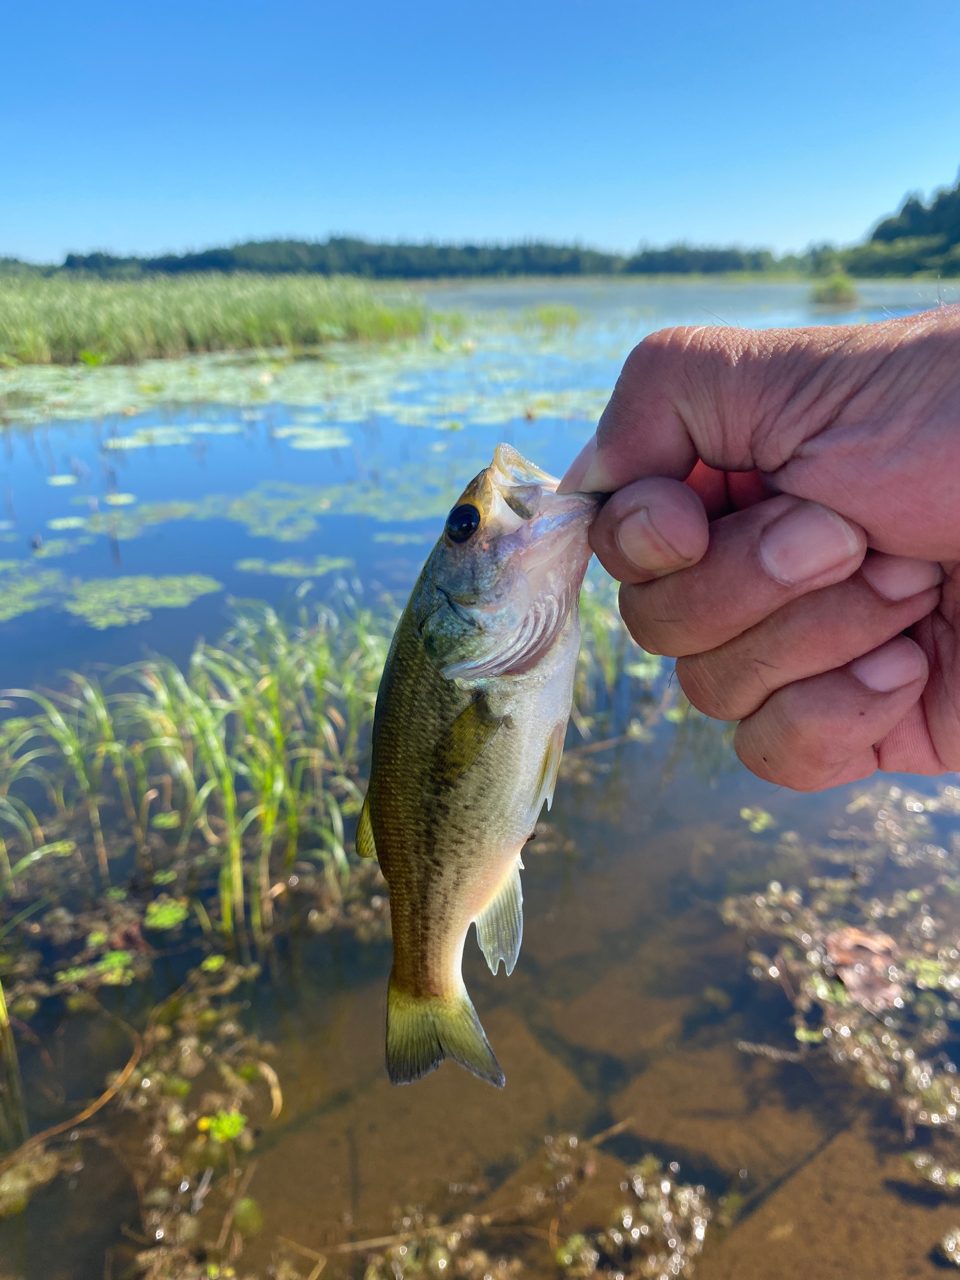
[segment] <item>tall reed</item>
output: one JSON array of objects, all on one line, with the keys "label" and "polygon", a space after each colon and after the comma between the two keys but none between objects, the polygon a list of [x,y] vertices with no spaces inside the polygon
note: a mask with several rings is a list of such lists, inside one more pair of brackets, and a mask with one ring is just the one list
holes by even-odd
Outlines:
[{"label": "tall reed", "polygon": [[206,275],[155,278],[123,282],[61,276],[49,278],[0,276],[0,361],[40,364],[128,363],[155,357],[174,357],[191,353],[276,347],[297,348],[341,339],[382,340],[406,337],[423,332],[427,313],[415,297],[395,291],[387,294],[357,280],[311,276]]},{"label": "tall reed", "polygon": [[[133,841],[143,874],[152,874],[150,846],[163,838],[172,857],[186,867],[197,853],[208,851],[218,863],[219,928],[231,938],[250,926],[261,940],[273,924],[274,876],[289,875],[298,856],[319,862],[331,899],[340,901],[351,880],[346,824],[359,813],[364,793],[363,774],[377,690],[396,616],[388,610],[377,613],[347,598],[339,614],[324,606],[286,621],[268,604],[252,602],[238,606],[233,625],[217,645],[198,643],[186,671],[161,657],[112,671],[104,685],[72,672],[66,690],[9,690],[6,696],[38,707],[33,716],[15,716],[0,725],[0,822],[23,849],[43,844],[43,830],[28,801],[39,785],[45,791],[56,819],[81,841],[82,822],[104,885],[109,883],[111,850],[122,851]],[[629,712],[641,653],[624,634],[609,587],[588,584],[582,603],[584,641],[576,681],[575,723],[586,738],[599,728],[605,736]],[[100,813],[105,804],[125,817],[105,824]],[[3,845],[0,870],[10,872]],[[643,667],[646,684],[656,670]]]}]

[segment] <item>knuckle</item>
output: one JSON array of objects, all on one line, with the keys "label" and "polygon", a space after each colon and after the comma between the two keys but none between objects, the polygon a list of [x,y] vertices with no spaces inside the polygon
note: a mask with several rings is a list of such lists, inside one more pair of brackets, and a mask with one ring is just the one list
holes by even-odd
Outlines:
[{"label": "knuckle", "polygon": [[800,791],[818,790],[839,774],[846,762],[856,754],[856,745],[851,743],[843,725],[806,704],[801,690],[794,686],[788,686],[769,699],[759,711],[741,721],[735,734],[734,745],[739,759],[751,771],[768,781]]},{"label": "knuckle", "polygon": [[725,670],[718,671],[708,655],[695,654],[678,658],[676,664],[676,670],[678,681],[685,695],[695,708],[711,718],[727,721],[739,719],[745,714],[742,705],[742,699],[737,699],[736,674]]},{"label": "knuckle", "polygon": [[702,653],[715,647],[727,637],[708,634],[709,624],[705,626],[691,610],[677,581],[687,570],[645,583],[621,585],[619,596],[621,614],[634,639],[649,652],[676,658]]},{"label": "knuckle", "polygon": [[668,649],[661,646],[662,636],[652,615],[642,586],[623,584],[619,589],[619,606],[621,615],[628,630],[636,643],[649,653],[665,656],[676,656],[668,653]]}]

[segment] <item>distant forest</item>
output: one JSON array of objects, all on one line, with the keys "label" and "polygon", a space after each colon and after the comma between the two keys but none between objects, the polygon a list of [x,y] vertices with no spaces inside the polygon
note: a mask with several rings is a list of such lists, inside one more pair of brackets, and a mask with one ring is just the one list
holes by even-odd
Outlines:
[{"label": "distant forest", "polygon": [[[101,276],[133,277],[152,273],[173,274],[211,271],[234,272],[347,274],[364,278],[386,280],[471,277],[638,274],[679,274],[771,271],[779,261],[768,251],[676,245],[668,248],[644,250],[631,257],[583,248],[532,242],[512,246],[372,243],[353,238],[333,237],[324,242],[274,241],[254,242],[190,254],[152,258],[120,258],[105,254],[68,255],[61,270],[91,272]],[[798,260],[791,259],[787,269],[797,269]]]},{"label": "distant forest", "polygon": [[206,272],[232,272],[343,274],[374,280],[414,280],[461,277],[716,274],[740,272],[822,276],[843,270],[856,277],[899,276],[960,276],[960,178],[955,187],[938,191],[927,205],[916,194],[906,198],[898,213],[883,219],[864,243],[843,249],[824,244],[799,255],[777,256],[767,250],[678,244],[660,249],[645,248],[630,257],[586,248],[533,242],[511,245],[378,244],[350,237],[332,237],[322,242],[283,240],[253,242],[185,254],[154,257],[120,257],[104,253],[68,254],[62,266],[39,267],[0,257],[0,274],[40,274],[79,273],[107,278],[133,279],[145,276]]}]

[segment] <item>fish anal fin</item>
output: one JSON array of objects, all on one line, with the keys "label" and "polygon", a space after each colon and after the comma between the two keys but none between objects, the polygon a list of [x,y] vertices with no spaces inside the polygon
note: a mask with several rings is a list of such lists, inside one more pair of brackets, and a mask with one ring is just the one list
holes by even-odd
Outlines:
[{"label": "fish anal fin", "polygon": [[498,717],[491,712],[485,695],[480,692],[456,718],[439,740],[436,750],[434,780],[443,785],[451,785],[460,779],[478,759],[502,725],[506,717]]},{"label": "fish anal fin", "polygon": [[393,1084],[411,1083],[435,1070],[446,1057],[452,1059],[481,1079],[499,1088],[504,1086],[505,1078],[481,1025],[473,1005],[465,991],[450,998],[412,995],[401,989],[391,976],[388,995],[386,1058],[389,1077]]},{"label": "fish anal fin", "polygon": [[515,966],[521,945],[523,924],[522,913],[522,891],[519,871],[520,863],[519,857],[512,864],[495,896],[475,920],[478,942],[492,973],[497,974],[501,959],[505,965],[506,974],[510,976]]},{"label": "fish anal fin", "polygon": [[366,798],[363,804],[355,838],[356,853],[362,858],[377,858],[377,853],[370,816],[369,798]]},{"label": "fish anal fin", "polygon": [[545,799],[548,810],[551,809],[565,738],[566,724],[558,724],[549,737],[542,765],[535,799],[534,818],[538,816]]}]

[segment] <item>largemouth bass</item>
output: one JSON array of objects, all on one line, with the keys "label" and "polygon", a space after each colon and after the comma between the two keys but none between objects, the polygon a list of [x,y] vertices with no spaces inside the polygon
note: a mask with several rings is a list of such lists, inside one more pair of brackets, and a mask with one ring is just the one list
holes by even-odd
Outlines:
[{"label": "largemouth bass", "polygon": [[356,835],[359,854],[377,857],[389,886],[394,952],[388,995],[386,1050],[388,1072],[393,1083],[416,1081],[449,1057],[499,1088],[505,1079],[460,976],[463,949],[471,922],[492,973],[503,960],[508,976],[516,963],[522,936],[521,853],[544,803],[551,804],[570,709],[580,637],[577,599],[590,556],[587,533],[598,506],[597,495],[556,493],[558,482],[507,445],[498,446],[492,464],[467,485],[427,561],[397,627],[380,686],[375,713],[371,780]]}]

